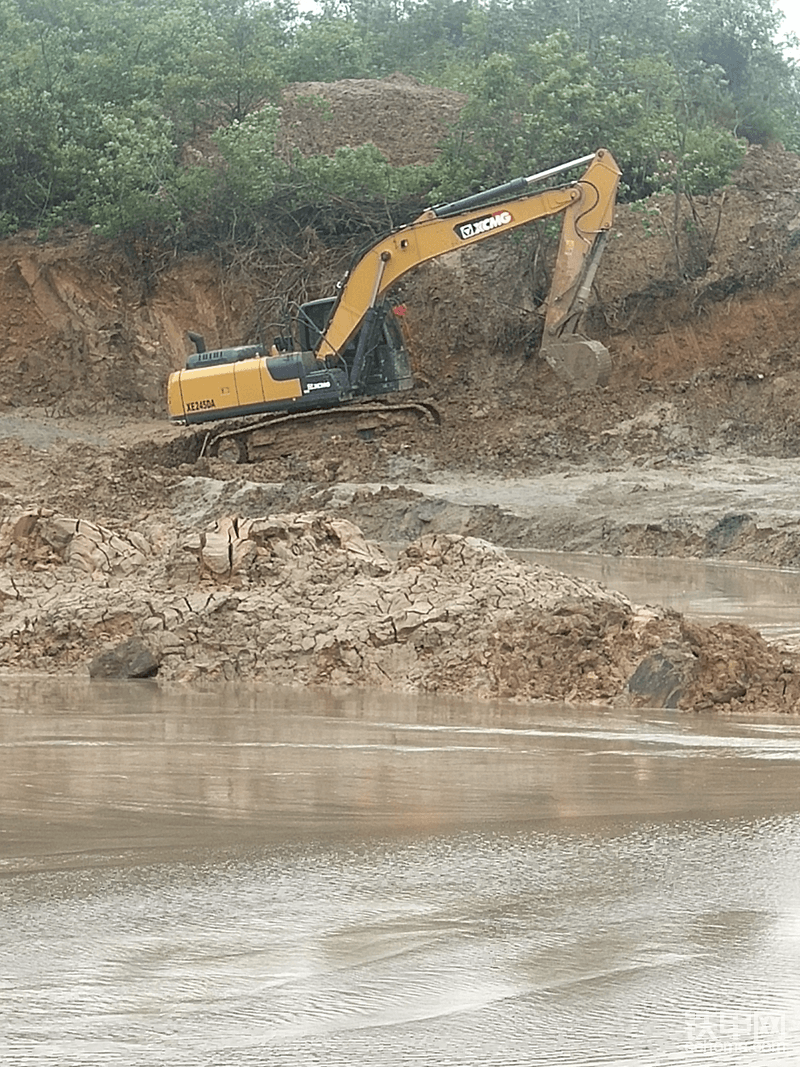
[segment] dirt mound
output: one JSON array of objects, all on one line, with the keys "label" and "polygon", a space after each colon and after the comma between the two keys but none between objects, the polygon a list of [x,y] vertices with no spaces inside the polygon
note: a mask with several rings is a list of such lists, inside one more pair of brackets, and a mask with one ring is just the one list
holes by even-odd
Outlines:
[{"label": "dirt mound", "polygon": [[436,158],[440,144],[450,128],[457,120],[466,100],[462,94],[422,84],[412,77],[398,73],[384,79],[350,79],[332,83],[310,82],[293,84],[283,92],[281,104],[281,123],[277,146],[279,152],[286,157],[296,150],[304,155],[323,154],[333,155],[338,147],[356,147],[369,143],[374,144],[392,164],[398,166],[431,162]]},{"label": "dirt mound", "polygon": [[91,522],[40,509],[17,516],[0,528],[0,557],[3,561],[0,663],[5,671],[85,672],[92,662],[132,643],[163,680],[244,679],[291,685],[357,686],[504,697],[743,711],[791,710],[800,694],[800,663],[770,650],[759,637],[743,627],[688,627],[674,613],[633,607],[622,595],[544,567],[517,562],[485,541],[444,534],[422,537],[392,561],[348,521],[322,513],[221,520],[207,529],[175,531],[158,524],[119,532]]}]

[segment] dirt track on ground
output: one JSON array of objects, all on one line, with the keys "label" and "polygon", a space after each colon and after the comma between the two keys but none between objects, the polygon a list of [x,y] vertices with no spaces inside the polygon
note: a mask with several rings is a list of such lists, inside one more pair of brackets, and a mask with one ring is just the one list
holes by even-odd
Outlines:
[{"label": "dirt track on ground", "polygon": [[[799,159],[779,149],[752,149],[734,186],[690,207],[694,237],[674,241],[670,199],[654,200],[643,210],[622,209],[600,273],[585,332],[606,342],[615,361],[606,389],[572,394],[531,351],[538,319],[534,243],[492,241],[481,255],[447,257],[420,270],[404,285],[405,326],[422,398],[434,399],[444,415],[441,429],[398,429],[368,442],[319,427],[278,440],[272,458],[244,469],[201,458],[194,435],[164,421],[164,378],[185,357],[185,330],[198,328],[212,345],[250,339],[255,307],[268,306],[269,276],[228,273],[203,258],[145,265],[80,233],[39,244],[22,238],[0,242],[0,295],[5,310],[0,338],[0,665],[4,671],[85,672],[95,655],[135,638],[156,658],[160,677],[186,681],[252,678],[300,684],[366,685],[511,697],[642,704],[739,712],[797,711],[796,660],[742,627],[695,627],[668,611],[648,610],[554,572],[533,572],[486,545],[735,559],[796,568],[800,562],[800,436],[796,415],[800,393]],[[386,87],[352,83],[332,98],[371,107]],[[401,561],[383,556],[373,542],[410,544]],[[319,279],[336,274],[322,256]]]}]

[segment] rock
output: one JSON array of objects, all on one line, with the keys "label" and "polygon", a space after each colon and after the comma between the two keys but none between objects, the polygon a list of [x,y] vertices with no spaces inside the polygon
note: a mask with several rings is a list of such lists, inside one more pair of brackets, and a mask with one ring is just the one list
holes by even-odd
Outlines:
[{"label": "rock", "polygon": [[748,514],[726,514],[705,536],[706,549],[710,554],[721,555],[734,544],[741,535],[755,529],[756,525],[752,516]]},{"label": "rock", "polygon": [[697,661],[691,653],[679,645],[665,644],[642,660],[628,681],[620,703],[629,703],[634,706],[660,708],[674,710],[678,708],[690,685]]},{"label": "rock", "polygon": [[148,646],[136,638],[130,638],[113,648],[96,656],[89,664],[89,676],[94,679],[137,679],[154,677],[158,671],[160,664]]}]

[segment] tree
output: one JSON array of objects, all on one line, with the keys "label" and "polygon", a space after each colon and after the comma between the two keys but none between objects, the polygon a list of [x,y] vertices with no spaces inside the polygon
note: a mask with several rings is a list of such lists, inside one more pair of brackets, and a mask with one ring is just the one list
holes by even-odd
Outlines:
[{"label": "tree", "polygon": [[718,68],[723,71],[728,91],[729,108],[727,122],[737,134],[755,142],[763,142],[781,137],[783,124],[781,103],[793,89],[792,64],[784,57],[776,44],[781,18],[769,0],[687,0],[681,9],[684,27],[682,39],[684,57],[698,60],[707,68]]}]

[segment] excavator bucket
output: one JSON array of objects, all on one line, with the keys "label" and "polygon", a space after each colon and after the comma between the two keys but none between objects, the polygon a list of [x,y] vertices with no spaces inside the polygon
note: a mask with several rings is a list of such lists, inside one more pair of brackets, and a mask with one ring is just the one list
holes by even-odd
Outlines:
[{"label": "excavator bucket", "polygon": [[540,350],[541,354],[560,379],[577,391],[606,386],[611,375],[612,363],[608,349],[599,341],[587,339],[577,334],[569,334],[562,338],[557,338],[545,343]]},{"label": "excavator bucket", "polygon": [[548,300],[540,352],[559,378],[576,390],[585,390],[606,385],[611,375],[612,365],[608,350],[601,342],[585,338],[577,329],[590,297],[594,280],[613,220],[614,207],[620,172],[611,154],[600,149],[589,168],[577,184],[581,194],[565,209],[558,251]]}]

